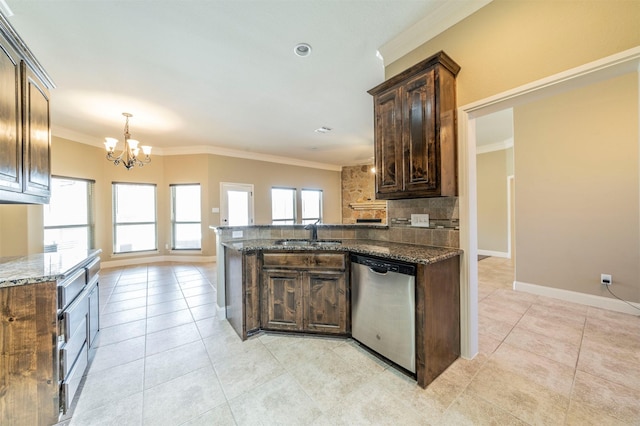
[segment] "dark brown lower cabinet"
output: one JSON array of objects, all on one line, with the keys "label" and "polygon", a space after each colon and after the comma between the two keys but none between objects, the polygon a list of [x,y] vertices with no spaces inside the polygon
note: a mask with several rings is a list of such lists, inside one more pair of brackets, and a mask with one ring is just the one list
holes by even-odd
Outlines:
[{"label": "dark brown lower cabinet", "polygon": [[26,284],[0,288],[0,425],[52,425],[68,418],[72,401],[77,392],[90,360],[88,352],[95,344],[98,335],[99,297],[98,273],[100,269],[100,258],[92,257],[71,272],[63,280]]},{"label": "dark brown lower cabinet", "polygon": [[264,329],[281,330],[300,331],[304,330],[303,321],[302,296],[301,276],[300,272],[293,270],[263,270],[262,278],[263,296],[262,307],[261,311],[262,315],[262,325]]},{"label": "dark brown lower cabinet", "polygon": [[[225,248],[226,315],[229,322],[243,340],[259,330],[287,331],[350,336],[351,330],[350,314],[349,267],[345,253],[260,251],[246,252]],[[435,263],[417,265],[416,281],[416,377],[419,386],[425,387],[452,364],[460,355],[460,256],[455,256]]]},{"label": "dark brown lower cabinet", "polygon": [[270,330],[318,332],[333,334],[348,334],[348,302],[346,258],[344,254],[322,253],[267,253],[263,253],[261,314],[262,328]]},{"label": "dark brown lower cabinet", "polygon": [[57,340],[57,281],[1,288],[0,289],[0,425],[35,425],[48,426],[58,422],[59,408],[59,394]]},{"label": "dark brown lower cabinet", "polygon": [[416,372],[418,384],[424,388],[452,364],[460,355],[460,257],[456,256],[451,258],[427,265],[418,264],[416,276]]},{"label": "dark brown lower cabinet", "polygon": [[345,334],[348,330],[347,305],[347,286],[346,273],[342,271],[314,271],[306,273],[303,277],[303,311],[305,315],[304,330],[336,334]]}]

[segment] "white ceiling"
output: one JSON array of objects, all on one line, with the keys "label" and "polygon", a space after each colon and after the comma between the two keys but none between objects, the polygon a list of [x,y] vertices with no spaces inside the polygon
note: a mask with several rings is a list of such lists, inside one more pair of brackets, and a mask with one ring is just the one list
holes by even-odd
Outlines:
[{"label": "white ceiling", "polygon": [[476,145],[480,151],[485,150],[499,150],[513,145],[514,130],[513,129],[513,109],[509,108],[485,116],[479,117],[476,121]]},{"label": "white ceiling", "polygon": [[[345,165],[365,162],[373,156],[373,123],[372,100],[366,91],[384,80],[384,62],[375,55],[379,48],[391,59],[423,42],[415,34],[431,37],[489,2],[491,0],[217,0],[91,0],[5,0],[14,14],[9,20],[56,83],[51,107],[53,134],[100,147],[106,135],[122,139],[125,111],[134,114],[129,124],[132,137],[162,153],[211,152],[282,157],[308,164]],[[310,43],[313,49],[310,57],[298,58],[292,51],[298,42]],[[321,125],[334,129],[326,135],[313,132]],[[408,28],[412,39],[404,42],[401,33]]]}]

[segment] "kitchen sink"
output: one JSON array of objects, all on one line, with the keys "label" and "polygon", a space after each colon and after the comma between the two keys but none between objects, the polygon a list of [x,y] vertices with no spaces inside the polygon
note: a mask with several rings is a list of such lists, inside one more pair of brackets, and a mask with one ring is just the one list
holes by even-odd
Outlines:
[{"label": "kitchen sink", "polygon": [[320,240],[298,239],[285,239],[281,240],[276,240],[275,245],[289,246],[296,247],[303,247],[307,246],[312,247],[317,247],[336,246],[341,244],[343,242],[340,240]]}]

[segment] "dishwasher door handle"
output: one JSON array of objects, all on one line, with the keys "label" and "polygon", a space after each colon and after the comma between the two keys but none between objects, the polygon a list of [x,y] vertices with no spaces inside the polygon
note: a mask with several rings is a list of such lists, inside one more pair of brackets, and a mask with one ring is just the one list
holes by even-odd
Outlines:
[{"label": "dishwasher door handle", "polygon": [[389,271],[386,269],[377,269],[373,267],[368,267],[369,271],[375,274],[383,276],[387,275]]}]

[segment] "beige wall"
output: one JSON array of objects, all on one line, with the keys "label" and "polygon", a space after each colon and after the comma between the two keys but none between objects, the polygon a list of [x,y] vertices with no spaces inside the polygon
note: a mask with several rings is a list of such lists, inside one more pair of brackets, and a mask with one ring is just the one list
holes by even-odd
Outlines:
[{"label": "beige wall", "polygon": [[[256,224],[269,224],[271,219],[270,190],[272,186],[282,186],[323,190],[325,223],[341,223],[340,186],[340,171],[331,171],[213,155],[154,156],[150,165],[128,171],[121,166],[116,167],[105,159],[104,149],[60,138],[54,137],[52,143],[52,174],[62,176],[95,180],[95,206],[94,213],[96,236],[96,248],[102,249],[104,261],[112,260],[112,182],[130,182],[153,183],[157,185],[158,246],[160,255],[169,255],[166,244],[170,244],[170,184],[185,183],[198,183],[202,185],[202,256],[215,256],[215,236],[209,225],[219,225],[219,214],[211,213],[211,207],[220,207],[219,182],[253,183],[255,191]],[[0,255],[18,255],[41,252],[43,236],[42,225],[42,206],[7,206],[0,206]],[[140,256],[149,257],[149,252]]]},{"label": "beige wall", "polygon": [[39,253],[43,251],[43,241],[44,237],[42,211],[42,206],[38,205],[0,205],[0,256],[18,256],[29,254]]},{"label": "beige wall", "polygon": [[[210,155],[208,159],[209,163],[209,180],[212,184],[209,188],[209,195],[212,207],[220,207],[220,182],[226,182],[248,184],[254,184],[255,224],[271,224],[271,188],[276,186],[303,189],[323,189],[323,222],[330,224],[341,224],[340,171],[332,171],[260,161]],[[219,214],[209,214],[212,225],[219,225],[220,218]]]},{"label": "beige wall", "polygon": [[478,202],[477,206],[478,218],[478,250],[502,253],[506,256],[508,252],[508,212],[507,179],[509,172],[513,167],[513,149],[509,148],[477,155],[477,194]]},{"label": "beige wall", "polygon": [[463,105],[586,63],[640,45],[640,8],[637,0],[493,0],[491,3],[443,33],[386,67],[385,73],[388,78],[442,49],[462,67],[457,79],[458,95],[458,106]]},{"label": "beige wall", "polygon": [[[447,52],[462,68],[458,78],[458,105],[462,106],[560,72],[640,45],[640,8],[637,1],[615,0],[606,1],[522,0],[495,0],[474,14],[385,68],[385,74],[388,78],[440,50]],[[551,216],[526,216],[526,210],[537,202],[537,213],[547,204],[544,196],[530,193],[521,186],[519,161],[525,154],[520,151],[518,126],[527,126],[532,133],[540,122],[534,121],[521,109],[519,120],[515,124],[515,141],[516,211],[517,280],[534,284],[573,289],[587,293],[604,294],[598,283],[600,271],[614,274],[614,287],[619,279],[621,296],[636,302],[640,301],[640,283],[638,279],[638,248],[640,244],[637,191],[627,200],[618,199],[619,204],[610,210],[612,217],[621,216],[625,223],[634,222],[623,236],[619,231],[604,232],[578,227],[545,229],[545,233],[537,236],[537,242],[525,242],[520,232]],[[591,152],[591,162],[601,154],[603,159],[615,154],[623,158],[624,172],[612,163],[607,192],[590,191],[591,204],[582,203],[579,213],[565,201],[562,205],[554,206],[555,219],[570,215],[594,226],[604,226],[599,209],[600,197],[606,192],[606,200],[619,188],[626,187],[631,180],[638,182],[637,162],[638,128],[638,88],[627,87],[627,95],[636,99],[623,99],[629,109],[615,118],[618,107],[605,113],[605,120],[595,112],[603,113],[604,105],[596,104],[588,116],[572,116],[574,121],[562,134],[563,155],[571,164],[576,163],[573,154],[583,158],[584,148],[578,123],[588,123],[592,133],[588,140],[590,146],[594,134],[601,135],[598,150]],[[540,179],[549,189],[559,184],[567,200],[585,190],[582,182],[558,171],[546,174],[546,161],[556,164],[546,144],[537,147],[529,144],[529,154],[539,159],[530,179]],[[582,250],[582,256],[569,256],[570,262],[555,249],[556,256],[547,256],[544,264],[536,253],[545,251],[559,240],[563,246]],[[612,124],[606,121],[611,117],[616,124],[627,118],[621,126],[627,131],[624,143],[609,137]],[[582,180],[592,181],[601,168],[580,168]],[[603,257],[605,249],[593,249],[594,244],[611,249],[610,253],[620,253],[619,261],[613,262],[610,255]],[[565,280],[561,281],[553,275],[561,272]],[[605,267],[614,268],[616,272],[599,270]],[[567,108],[580,107],[569,101]],[[613,132],[617,135],[623,130],[616,128]],[[592,245],[585,250],[585,241]],[[586,97],[591,103],[598,99]],[[591,235],[598,235],[598,242]],[[562,124],[554,120],[556,127]],[[609,149],[615,142],[615,150]],[[624,251],[631,246],[631,252]]]},{"label": "beige wall", "polygon": [[639,240],[640,233],[638,143],[639,139],[638,74],[632,73],[618,78],[514,108],[515,158],[517,180],[516,201],[516,268],[518,281],[548,286],[598,295],[604,294],[600,281],[600,273],[612,273],[615,293],[626,300],[640,301]]}]

